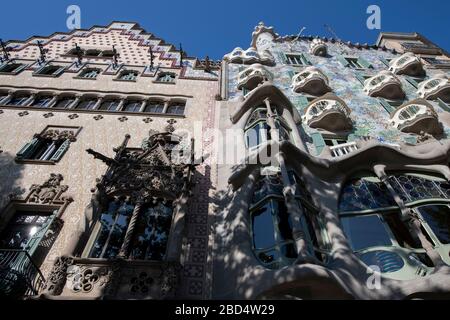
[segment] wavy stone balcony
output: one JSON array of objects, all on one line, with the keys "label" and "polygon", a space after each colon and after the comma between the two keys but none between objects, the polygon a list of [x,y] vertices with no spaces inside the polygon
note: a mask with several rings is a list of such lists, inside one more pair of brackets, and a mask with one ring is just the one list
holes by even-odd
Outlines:
[{"label": "wavy stone balcony", "polygon": [[251,47],[244,51],[241,47],[237,47],[229,54],[225,55],[223,59],[232,63],[251,64],[255,63],[259,63],[265,65],[274,65],[275,63],[274,57],[272,55],[267,49],[259,53],[255,48]]},{"label": "wavy stone balcony", "polygon": [[331,91],[328,78],[316,67],[308,67],[293,77],[291,86],[294,92],[299,93],[304,92],[315,96],[319,96]]},{"label": "wavy stone balcony", "polygon": [[403,99],[405,96],[400,80],[392,73],[388,71],[383,71],[375,76],[368,79],[364,82],[364,92],[368,95],[372,97],[382,97],[388,99],[394,100]]},{"label": "wavy stone balcony", "polygon": [[310,45],[310,53],[316,56],[320,56],[324,57],[327,56],[328,49],[327,46],[323,40],[316,38],[314,39],[313,39]]},{"label": "wavy stone balcony", "polygon": [[252,90],[265,81],[271,80],[271,76],[269,72],[260,64],[254,64],[245,70],[239,73],[238,78],[238,90],[245,88],[249,90]]},{"label": "wavy stone balcony", "polygon": [[417,93],[420,97],[424,99],[433,100],[439,98],[446,102],[450,102],[450,80],[447,75],[441,74],[443,75],[438,75],[428,80],[424,81],[419,85]]},{"label": "wavy stone balcony", "polygon": [[311,102],[311,103],[307,108],[303,117],[303,121],[306,123],[312,128],[322,129],[334,132],[344,131],[352,129],[352,123],[350,116],[351,111],[342,100],[331,94],[326,95]]},{"label": "wavy stone balcony", "polygon": [[431,104],[422,99],[417,99],[398,108],[391,116],[391,124],[399,130],[406,133],[411,133],[420,134],[425,133],[433,135],[438,135],[442,133],[443,129],[438,119],[438,116]]},{"label": "wavy stone balcony", "polygon": [[425,73],[423,67],[422,63],[419,57],[409,51],[401,56],[391,61],[389,69],[390,71],[397,75],[401,75],[403,74],[413,76],[420,76]]}]

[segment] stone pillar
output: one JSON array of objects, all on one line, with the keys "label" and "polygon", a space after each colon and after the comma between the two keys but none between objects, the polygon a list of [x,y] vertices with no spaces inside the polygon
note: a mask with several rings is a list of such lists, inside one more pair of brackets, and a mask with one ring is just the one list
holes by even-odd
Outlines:
[{"label": "stone pillar", "polygon": [[104,97],[100,97],[98,98],[96,103],[92,109],[93,110],[98,110],[100,106],[103,101]]},{"label": "stone pillar", "polygon": [[130,248],[131,241],[134,234],[134,232],[136,225],[138,219],[143,205],[143,200],[139,199],[136,204],[133,211],[123,242],[119,253],[118,256],[122,258],[126,258],[128,256]]},{"label": "stone pillar", "polygon": [[271,138],[272,142],[273,141],[279,142],[280,141],[279,137],[279,133],[275,123],[275,119],[274,119],[276,115],[272,112],[271,106],[269,98],[266,98],[264,101],[266,105],[267,111],[267,122],[270,128]]},{"label": "stone pillar", "polygon": [[162,113],[164,114],[168,112],[167,111],[169,106],[170,100],[166,100],[165,102],[164,100],[164,105]]},{"label": "stone pillar", "polygon": [[297,252],[298,255],[297,262],[317,262],[308,252],[308,239],[306,239],[306,233],[305,233],[303,220],[305,219],[303,209],[299,202],[295,197],[295,187],[291,183],[289,179],[288,172],[286,167],[283,152],[278,155],[282,175],[283,185],[284,185],[283,192],[285,202],[288,212],[291,217],[293,238],[296,244]]},{"label": "stone pillar", "polygon": [[145,108],[147,105],[147,100],[143,100],[141,104],[141,106],[139,110],[139,112],[144,112]]},{"label": "stone pillar", "polygon": [[67,108],[68,109],[72,109],[76,107],[80,101],[82,96],[83,95],[77,95],[76,94],[75,99]]},{"label": "stone pillar", "polygon": [[53,93],[53,98],[51,99],[47,105],[47,108],[52,108],[55,104],[59,96],[59,94],[55,93],[54,95]]},{"label": "stone pillar", "polygon": [[123,108],[126,100],[126,98],[121,98],[118,106],[116,110],[117,111],[122,111]]},{"label": "stone pillar", "polygon": [[31,94],[30,96],[23,105],[24,106],[31,106],[34,101],[35,101],[36,96],[35,92],[34,94]]},{"label": "stone pillar", "polygon": [[436,268],[437,267],[445,265],[440,255],[434,248],[432,243],[430,242],[422,231],[422,225],[418,216],[418,215],[405,205],[403,201],[400,197],[395,191],[390,183],[387,175],[384,170],[385,166],[383,165],[374,165],[374,171],[378,178],[382,181],[389,191],[392,196],[399,207],[401,212],[401,219],[406,225],[410,231],[411,235],[419,241],[429,257],[432,261]]}]

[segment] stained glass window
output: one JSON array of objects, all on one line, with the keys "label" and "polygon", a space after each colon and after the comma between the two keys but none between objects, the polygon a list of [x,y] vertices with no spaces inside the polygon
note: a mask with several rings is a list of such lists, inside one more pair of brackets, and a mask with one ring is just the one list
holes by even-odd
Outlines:
[{"label": "stained glass window", "polygon": [[418,175],[408,174],[403,174],[401,175],[393,175],[389,177],[389,181],[395,191],[405,203],[410,203],[416,201],[437,198],[448,199],[450,194],[450,185],[441,179],[436,179],[434,182],[431,177],[427,178]]},{"label": "stained glass window", "polygon": [[339,207],[340,212],[353,211],[358,211],[382,208],[396,206],[396,203],[384,183],[374,177],[367,177],[363,178],[358,178],[350,180],[344,187],[341,196]]}]

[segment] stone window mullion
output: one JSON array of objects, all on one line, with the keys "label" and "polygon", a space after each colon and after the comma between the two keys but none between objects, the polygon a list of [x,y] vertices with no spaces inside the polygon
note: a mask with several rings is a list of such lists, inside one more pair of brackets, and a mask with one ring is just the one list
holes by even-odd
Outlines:
[{"label": "stone window mullion", "polygon": [[144,202],[142,199],[137,200],[137,201],[135,206],[127,228],[121,248],[119,253],[118,256],[122,258],[127,258],[129,254],[131,242],[132,238],[133,238],[136,227],[136,225],[140,216]]}]

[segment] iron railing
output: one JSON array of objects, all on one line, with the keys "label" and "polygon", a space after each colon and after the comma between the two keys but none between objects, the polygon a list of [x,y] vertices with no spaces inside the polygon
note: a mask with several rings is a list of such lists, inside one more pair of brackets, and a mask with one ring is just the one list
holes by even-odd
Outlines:
[{"label": "iron railing", "polygon": [[22,250],[14,250],[0,249],[0,297],[3,296],[14,299],[18,299],[27,297],[37,295],[44,285],[45,280],[40,270],[34,262],[28,251]]}]

